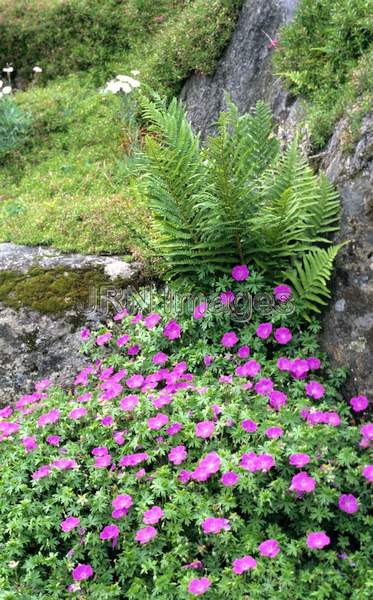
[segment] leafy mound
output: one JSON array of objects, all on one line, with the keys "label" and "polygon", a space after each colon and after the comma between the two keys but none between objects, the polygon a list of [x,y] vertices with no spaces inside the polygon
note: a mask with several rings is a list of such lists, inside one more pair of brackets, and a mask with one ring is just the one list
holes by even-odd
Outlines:
[{"label": "leafy mound", "polygon": [[[233,270],[235,282],[226,278],[218,282],[207,306],[202,297],[175,318],[164,299],[152,295],[151,314],[130,316],[125,309],[95,334],[83,330],[84,348],[93,362],[77,375],[71,391],[50,387],[48,380],[36,384],[36,392],[22,397],[15,406],[1,411],[0,583],[4,599],[57,600],[74,595],[92,600],[122,598],[176,600],[204,594],[208,599],[318,598],[365,599],[369,597],[370,510],[372,470],[365,452],[372,434],[372,424],[356,423],[368,403],[363,396],[351,400],[356,417],[337,392],[343,374],[330,372],[323,357],[316,358],[315,323],[302,332],[286,286],[273,291],[263,288],[260,276],[241,266]],[[251,294],[256,292],[254,320],[242,326],[243,300],[249,313]]]},{"label": "leafy mound", "polygon": [[304,97],[308,102],[308,118],[315,147],[323,147],[330,136],[334,123],[345,114],[349,105],[360,104],[359,110],[355,107],[355,111],[362,113],[370,107],[373,74],[372,43],[373,26],[371,0],[300,0],[293,22],[282,30],[279,45],[274,57],[276,70],[283,77],[291,91]]}]

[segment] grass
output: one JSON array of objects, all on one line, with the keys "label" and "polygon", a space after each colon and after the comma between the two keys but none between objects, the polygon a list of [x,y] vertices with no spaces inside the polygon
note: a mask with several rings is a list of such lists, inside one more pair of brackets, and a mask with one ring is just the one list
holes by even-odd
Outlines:
[{"label": "grass", "polygon": [[351,114],[351,132],[358,130],[363,116],[367,110],[373,89],[373,25],[371,0],[301,0],[294,21],[282,30],[280,37],[280,43],[274,57],[275,68],[287,87],[296,95],[305,99],[308,113],[307,118],[315,150],[323,148],[331,135],[333,127],[337,120],[347,114]]},{"label": "grass", "polygon": [[[114,53],[109,62],[98,63],[85,72],[77,72],[50,80],[43,88],[33,84],[25,91],[16,93],[16,100],[20,107],[32,114],[32,127],[21,148],[7,155],[0,165],[0,240],[33,245],[47,244],[63,250],[87,253],[147,253],[147,248],[140,239],[151,240],[151,224],[145,201],[134,185],[130,186],[126,179],[125,128],[121,119],[119,98],[98,92],[108,79],[118,74],[129,74],[131,69],[139,69],[141,81],[170,97],[179,91],[183,82],[192,71],[211,72],[229,38],[234,26],[241,0],[193,0],[189,2],[167,2],[168,11],[163,21],[156,26],[142,28],[142,35],[146,34],[146,41],[134,32],[129,50]],[[18,60],[22,66],[22,54]]]}]

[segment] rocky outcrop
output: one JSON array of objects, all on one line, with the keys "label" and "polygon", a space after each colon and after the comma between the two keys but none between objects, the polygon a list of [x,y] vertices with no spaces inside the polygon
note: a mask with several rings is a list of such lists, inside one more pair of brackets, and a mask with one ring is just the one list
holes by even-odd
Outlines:
[{"label": "rocky outcrop", "polygon": [[[95,327],[121,306],[125,290],[141,281],[141,268],[139,264],[123,262],[120,257],[86,256],[75,254],[64,254],[51,248],[39,247],[33,248],[11,244],[0,244],[0,293],[8,275],[21,274],[20,284],[24,286],[33,284],[33,273],[36,268],[38,285],[47,281],[56,294],[56,278],[69,280],[69,274],[74,273],[74,282],[80,281],[84,273],[86,285],[91,286],[82,297],[80,286],[78,302],[74,304],[69,297],[68,309],[64,309],[65,301],[63,287],[57,288],[62,297],[55,304],[62,307],[57,313],[49,312],[45,314],[26,305],[18,305],[13,296],[16,291],[10,290],[7,304],[0,301],[0,405],[7,403],[32,390],[33,382],[46,378],[62,385],[70,385],[73,376],[84,362],[80,349],[80,339],[79,332],[83,326]],[[40,292],[50,295],[51,289],[38,289],[30,295],[40,296]],[[46,280],[38,275],[42,273],[50,274]],[[91,279],[86,277],[88,270],[95,276]],[[73,289],[70,285],[68,292],[71,296]]]},{"label": "rocky outcrop", "polygon": [[228,92],[241,113],[247,112],[258,100],[263,99],[269,102],[277,116],[286,112],[290,97],[281,87],[278,80],[274,77],[271,66],[271,55],[273,51],[270,45],[268,36],[275,40],[279,27],[290,20],[296,7],[298,0],[245,0],[238,22],[230,43],[212,76],[194,74],[186,83],[180,95],[185,104],[189,118],[195,130],[199,131],[203,138],[215,132],[215,124],[220,112],[225,109],[224,91]]},{"label": "rocky outcrop", "polygon": [[349,240],[338,256],[332,284],[333,290],[333,299],[324,317],[322,340],[324,347],[336,365],[348,367],[351,374],[345,390],[347,397],[360,392],[373,396],[373,191],[373,111],[364,118],[358,140],[351,151],[345,151],[346,139],[349,135],[347,119],[343,119],[337,126],[325,152],[321,167],[340,192],[342,207],[340,229],[335,238],[335,242]]}]

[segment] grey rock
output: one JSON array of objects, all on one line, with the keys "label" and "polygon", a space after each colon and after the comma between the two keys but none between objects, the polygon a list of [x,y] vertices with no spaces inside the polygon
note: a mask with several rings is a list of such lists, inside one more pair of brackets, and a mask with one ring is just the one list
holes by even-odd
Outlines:
[{"label": "grey rock", "polygon": [[333,299],[324,316],[323,322],[322,345],[337,366],[345,366],[352,372],[345,390],[346,397],[356,394],[364,394],[373,396],[373,195],[372,191],[373,177],[373,111],[364,118],[358,141],[350,152],[344,150],[343,142],[346,137],[347,120],[343,119],[337,126],[325,152],[321,167],[340,192],[342,205],[340,230],[335,237],[335,242],[350,241],[339,253],[332,283]]},{"label": "grey rock", "polygon": [[[79,306],[58,315],[43,315],[27,308],[13,309],[0,302],[0,405],[16,400],[20,395],[31,392],[35,381],[46,378],[65,386],[71,385],[75,372],[86,362],[80,351],[80,339],[79,332],[83,326],[95,327],[107,318],[109,310],[113,308],[119,309],[123,294],[123,290],[114,284],[100,291],[96,290],[87,306]],[[103,269],[112,280],[122,279],[122,286],[131,288],[132,282],[137,280],[140,270],[140,264],[125,262],[118,257],[94,256],[85,256],[77,254],[64,254],[52,248],[19,246],[14,244],[0,244],[0,271],[15,271],[26,274],[33,267],[48,270],[62,267],[67,271],[71,269]],[[101,291],[105,297],[100,297]]]},{"label": "grey rock", "polygon": [[243,5],[237,25],[229,45],[217,66],[215,73],[211,76],[206,76],[196,73],[189,78],[182,91],[181,98],[185,103],[189,119],[194,129],[200,132],[203,138],[215,132],[215,125],[220,112],[226,108],[224,92],[228,92],[241,113],[249,111],[259,99],[270,102],[276,116],[285,115],[292,100],[281,87],[278,80],[274,77],[271,66],[271,55],[273,50],[269,49],[267,35],[274,39],[280,26],[290,21],[294,13],[298,0],[246,0]]}]

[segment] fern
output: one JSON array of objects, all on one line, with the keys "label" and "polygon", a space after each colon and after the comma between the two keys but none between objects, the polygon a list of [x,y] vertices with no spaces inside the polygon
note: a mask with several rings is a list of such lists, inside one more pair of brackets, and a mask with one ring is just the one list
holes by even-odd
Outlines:
[{"label": "fern", "polygon": [[303,316],[309,321],[308,312],[312,312],[321,313],[320,307],[325,306],[331,294],[327,286],[332,273],[334,260],[340,249],[344,244],[341,244],[332,246],[327,249],[315,248],[303,256],[301,260],[296,260],[293,269],[283,273],[284,278],[291,282],[296,300],[300,303],[303,309]]},{"label": "fern", "polygon": [[[287,273],[297,281],[299,296],[307,310],[315,311],[328,295],[327,284],[331,271],[333,252],[337,252],[338,246],[326,251],[315,248],[317,244],[329,244],[328,234],[337,228],[339,205],[337,194],[324,176],[316,177],[298,149],[297,139],[290,145],[284,155],[280,154],[279,145],[272,131],[272,116],[268,107],[260,101],[253,112],[241,116],[231,101],[227,98],[228,110],[220,115],[217,136],[209,140],[205,148],[201,148],[199,136],[194,134],[181,104],[174,99],[167,109],[158,96],[152,101],[142,98],[143,116],[149,126],[142,154],[138,156],[138,163],[158,233],[158,243],[170,278],[182,277],[197,281],[209,274],[218,271],[227,272],[233,264],[246,262],[258,264],[268,278],[277,278]],[[291,265],[295,265],[295,270],[287,271]]]}]

